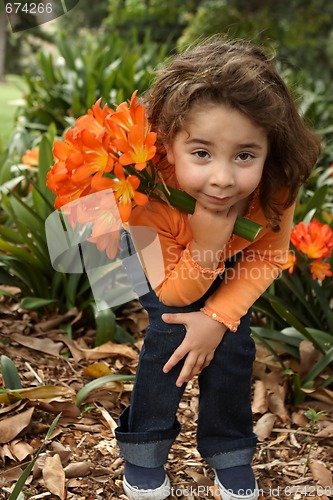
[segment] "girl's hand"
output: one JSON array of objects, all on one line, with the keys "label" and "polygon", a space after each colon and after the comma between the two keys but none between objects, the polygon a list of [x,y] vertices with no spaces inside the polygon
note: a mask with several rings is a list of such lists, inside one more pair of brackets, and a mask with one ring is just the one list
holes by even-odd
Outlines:
[{"label": "girl's hand", "polygon": [[184,324],[187,330],[186,335],[183,341],[166,363],[163,368],[164,373],[169,372],[180,360],[186,356],[185,363],[175,384],[180,387],[203,369],[209,365],[214,356],[214,352],[221,341],[227,329],[225,325],[214,320],[202,312],[198,312],[167,314],[162,315],[163,321],[169,324]]},{"label": "girl's hand", "polygon": [[215,212],[207,209],[197,202],[195,208],[195,210],[189,221],[193,238],[190,245],[190,251],[193,259],[200,265],[205,268],[214,269],[217,267],[221,257],[221,253],[232,234],[237,214],[237,209],[232,207],[224,211]]}]

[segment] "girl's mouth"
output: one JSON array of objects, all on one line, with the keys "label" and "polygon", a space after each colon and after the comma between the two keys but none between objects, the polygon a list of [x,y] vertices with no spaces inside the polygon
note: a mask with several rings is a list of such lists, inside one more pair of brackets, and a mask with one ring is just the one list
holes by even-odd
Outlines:
[{"label": "girl's mouth", "polygon": [[207,194],[205,195],[209,200],[211,202],[217,204],[223,204],[221,205],[228,203],[231,199],[231,197],[222,197],[212,196]]}]

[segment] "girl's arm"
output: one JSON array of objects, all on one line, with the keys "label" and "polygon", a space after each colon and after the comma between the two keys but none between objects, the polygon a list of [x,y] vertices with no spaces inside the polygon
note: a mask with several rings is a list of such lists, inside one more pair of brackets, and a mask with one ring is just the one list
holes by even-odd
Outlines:
[{"label": "girl's arm", "polygon": [[231,331],[236,331],[241,318],[261,295],[280,274],[286,261],[289,245],[295,205],[291,205],[283,214],[281,218],[280,231],[262,230],[262,236],[249,246],[243,250],[236,264],[225,273],[223,281],[217,291],[208,298],[202,311],[214,319],[226,325]]},{"label": "girl's arm", "polygon": [[[147,206],[135,208],[132,213],[130,221],[131,232],[134,243],[147,277],[161,301],[167,305],[182,306],[190,304],[201,298],[210,287],[215,278],[224,271],[224,264],[222,251],[231,234],[237,212],[233,209],[223,214],[212,214],[199,205],[190,219],[188,215],[159,202],[151,202]],[[159,261],[155,246],[150,252],[144,236],[140,237],[145,232],[143,228],[149,228],[156,232],[161,248],[163,256],[162,266]]]}]

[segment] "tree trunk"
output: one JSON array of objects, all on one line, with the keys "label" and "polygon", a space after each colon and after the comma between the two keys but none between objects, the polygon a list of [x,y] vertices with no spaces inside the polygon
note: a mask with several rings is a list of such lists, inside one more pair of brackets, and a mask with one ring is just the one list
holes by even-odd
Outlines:
[{"label": "tree trunk", "polygon": [[5,65],[6,43],[6,36],[7,30],[6,32],[7,24],[7,17],[4,13],[0,13],[0,82],[3,82],[5,79]]}]

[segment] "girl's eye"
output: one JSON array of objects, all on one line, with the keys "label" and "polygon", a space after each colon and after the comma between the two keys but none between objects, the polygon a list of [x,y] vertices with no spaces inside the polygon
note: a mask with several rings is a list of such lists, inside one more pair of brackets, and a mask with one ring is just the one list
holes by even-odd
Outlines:
[{"label": "girl's eye", "polygon": [[247,152],[242,152],[238,154],[237,157],[238,158],[242,161],[247,161],[253,159],[254,157],[253,155]]},{"label": "girl's eye", "polygon": [[209,157],[209,153],[207,151],[203,150],[198,150],[193,153],[194,155],[195,156],[200,159],[205,159]]}]

